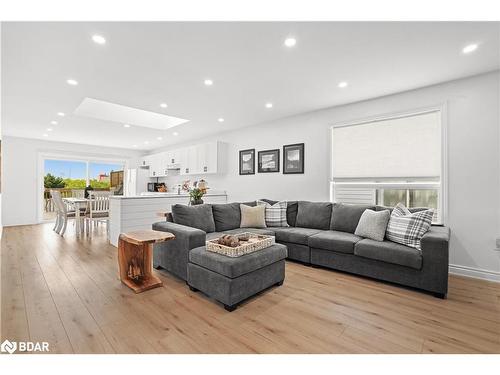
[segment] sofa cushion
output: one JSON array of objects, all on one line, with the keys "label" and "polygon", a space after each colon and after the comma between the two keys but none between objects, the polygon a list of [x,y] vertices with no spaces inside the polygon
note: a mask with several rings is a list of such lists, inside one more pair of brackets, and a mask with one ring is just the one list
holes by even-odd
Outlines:
[{"label": "sofa cushion", "polygon": [[385,236],[387,225],[391,214],[390,214],[389,210],[376,211],[367,209],[362,214],[354,234],[361,237],[372,239],[378,241],[383,241]]},{"label": "sofa cushion", "polygon": [[308,242],[310,248],[320,249],[352,254],[354,253],[354,245],[363,238],[346,232],[334,231],[322,231],[317,234],[310,236]]},{"label": "sofa cushion", "polygon": [[328,230],[330,226],[330,220],[331,216],[332,204],[328,202],[318,202],[298,201],[298,209],[296,223],[296,227]]},{"label": "sofa cushion", "polygon": [[264,228],[266,227],[265,214],[265,206],[259,205],[254,207],[245,205],[246,204],[240,204],[241,217],[240,228],[246,228],[251,227]]},{"label": "sofa cushion", "polygon": [[279,244],[274,244],[273,246],[248,254],[236,258],[226,256],[212,252],[207,251],[205,246],[196,248],[190,251],[189,256],[189,261],[199,266],[230,278],[235,278],[262,268],[266,266],[282,260],[287,257],[287,250],[286,246]]},{"label": "sofa cushion", "polygon": [[[216,231],[220,232],[237,228],[239,228],[241,220],[240,203],[231,203],[227,204],[212,204],[213,217],[215,222]],[[248,202],[244,205],[255,206],[257,202]]]},{"label": "sofa cushion", "polygon": [[215,232],[215,225],[213,216],[212,211],[212,206],[209,204],[205,204],[190,206],[179,204],[174,204],[172,207],[172,214],[174,223],[195,228],[202,230],[206,232]]},{"label": "sofa cushion", "polygon": [[409,267],[416,269],[421,269],[422,263],[422,259],[421,252],[416,249],[389,241],[386,240],[381,242],[368,239],[363,239],[355,244],[354,249],[354,253],[355,255],[380,261],[399,265]]},{"label": "sofa cushion", "polygon": [[[296,226],[296,220],[298,208],[298,202],[296,201],[287,201],[286,217],[288,225],[291,226]],[[278,203],[278,201],[266,199],[260,199],[260,200],[270,204],[271,205]]]},{"label": "sofa cushion", "polygon": [[252,228],[238,228],[226,231],[225,230],[223,234],[238,234],[248,232],[265,235],[269,235],[274,236],[275,232],[270,228],[256,228],[250,227]]},{"label": "sofa cushion", "polygon": [[272,229],[275,233],[276,241],[281,242],[286,242],[300,244],[304,245],[308,245],[308,241],[309,237],[320,232],[322,230],[310,228],[292,227],[285,228],[277,227]]},{"label": "sofa cushion", "polygon": [[375,210],[375,205],[361,205],[353,204],[337,203],[333,204],[331,219],[330,229],[333,230],[354,233],[358,224],[360,218],[363,213],[366,209],[370,209]]}]

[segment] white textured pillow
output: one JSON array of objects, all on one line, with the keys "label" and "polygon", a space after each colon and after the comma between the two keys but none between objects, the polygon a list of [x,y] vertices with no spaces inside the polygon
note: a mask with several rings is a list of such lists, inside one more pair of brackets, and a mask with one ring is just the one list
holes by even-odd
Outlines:
[{"label": "white textured pillow", "polygon": [[431,226],[434,211],[432,209],[411,213],[405,206],[400,203],[393,209],[387,228],[386,235],[388,240],[421,250],[420,241],[424,234],[428,231]]},{"label": "white textured pillow", "polygon": [[278,202],[272,205],[264,201],[258,200],[256,205],[260,206],[261,205],[265,207],[265,219],[267,227],[288,227],[287,218],[287,201],[282,201]]},{"label": "white textured pillow", "polygon": [[246,228],[250,227],[255,228],[266,228],[265,215],[265,206],[257,206],[253,207],[242,204],[240,204],[241,217],[240,226],[242,228]]},{"label": "white textured pillow", "polygon": [[385,210],[376,212],[370,209],[366,209],[361,216],[357,226],[354,234],[358,236],[372,239],[376,241],[383,241],[384,239],[388,223],[390,218],[390,214],[389,210]]}]

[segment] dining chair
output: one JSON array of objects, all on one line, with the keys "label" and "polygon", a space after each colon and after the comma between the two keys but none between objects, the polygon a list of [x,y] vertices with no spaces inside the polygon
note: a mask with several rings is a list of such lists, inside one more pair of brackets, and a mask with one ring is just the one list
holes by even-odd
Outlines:
[{"label": "dining chair", "polygon": [[99,222],[105,222],[108,235],[109,235],[109,198],[112,192],[108,191],[89,191],[89,196],[88,209],[86,215],[86,224],[88,233],[91,234],[92,230],[92,223],[94,224],[94,228],[96,228]]},{"label": "dining chair", "polygon": [[61,192],[57,190],[49,190],[52,197],[53,201],[55,205],[57,215],[56,216],[56,221],[53,230],[57,233],[63,236],[66,230],[68,219],[72,218],[74,219],[76,215],[74,211],[68,209],[67,205],[65,203],[62,199]]}]

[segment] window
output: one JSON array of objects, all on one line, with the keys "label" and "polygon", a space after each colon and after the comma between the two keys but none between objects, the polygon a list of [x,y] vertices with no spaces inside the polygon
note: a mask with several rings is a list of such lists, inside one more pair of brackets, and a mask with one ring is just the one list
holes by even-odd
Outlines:
[{"label": "window", "polygon": [[332,160],[331,199],[335,202],[366,204],[377,204],[387,206],[394,206],[400,202],[409,207],[430,207],[436,209],[434,223],[443,223],[443,193],[442,168],[443,164],[441,114],[440,109],[427,112],[341,126],[332,126]]}]

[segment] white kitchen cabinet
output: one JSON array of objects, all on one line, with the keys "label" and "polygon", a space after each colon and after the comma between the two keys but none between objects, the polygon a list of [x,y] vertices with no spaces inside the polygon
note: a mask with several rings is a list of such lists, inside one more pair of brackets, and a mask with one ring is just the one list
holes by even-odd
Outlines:
[{"label": "white kitchen cabinet", "polygon": [[151,163],[151,155],[145,155],[144,157],[143,155],[139,161],[139,166],[142,167],[149,167]]},{"label": "white kitchen cabinet", "polygon": [[218,143],[216,142],[207,143],[201,144],[197,146],[197,165],[196,169],[198,174],[213,173],[218,173]]},{"label": "white kitchen cabinet", "polygon": [[181,159],[182,149],[176,149],[178,150],[174,150],[168,151],[166,152],[167,164],[171,165],[173,164],[177,164],[181,163]]},{"label": "white kitchen cabinet", "polygon": [[154,154],[150,155],[149,177],[164,177],[168,175],[167,164],[166,154],[167,153],[163,152],[162,153]]},{"label": "white kitchen cabinet", "polygon": [[183,149],[181,155],[181,164],[180,175],[191,175],[199,173],[198,166],[198,146],[190,146]]}]

